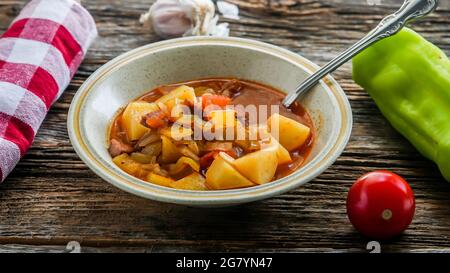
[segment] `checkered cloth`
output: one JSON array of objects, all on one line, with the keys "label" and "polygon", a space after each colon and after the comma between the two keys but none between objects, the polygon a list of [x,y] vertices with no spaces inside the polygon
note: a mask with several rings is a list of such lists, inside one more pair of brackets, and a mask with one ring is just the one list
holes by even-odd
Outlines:
[{"label": "checkered cloth", "polygon": [[0,182],[4,180],[32,144],[35,135],[51,105],[55,102],[66,88],[84,57],[86,51],[97,34],[95,23],[90,14],[79,3],[72,0],[32,0],[22,11],[0,38]]}]

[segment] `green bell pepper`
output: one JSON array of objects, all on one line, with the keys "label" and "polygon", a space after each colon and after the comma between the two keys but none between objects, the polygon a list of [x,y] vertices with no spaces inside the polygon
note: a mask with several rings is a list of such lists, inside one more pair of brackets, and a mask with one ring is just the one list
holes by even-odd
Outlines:
[{"label": "green bell pepper", "polygon": [[353,75],[354,81],[364,88],[374,100],[383,115],[389,120],[393,127],[411,142],[421,154],[436,163],[445,179],[450,182],[450,61],[444,52],[412,30],[406,28],[393,36],[385,39],[371,46],[362,52],[353,59]]}]

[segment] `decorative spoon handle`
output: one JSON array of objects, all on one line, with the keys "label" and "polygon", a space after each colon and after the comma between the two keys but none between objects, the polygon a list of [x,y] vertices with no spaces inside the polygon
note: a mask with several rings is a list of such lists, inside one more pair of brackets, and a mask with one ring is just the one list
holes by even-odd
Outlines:
[{"label": "decorative spoon handle", "polygon": [[363,50],[372,44],[380,40],[391,36],[399,31],[409,22],[415,19],[423,17],[433,11],[438,6],[438,0],[405,0],[401,8],[396,12],[384,18],[375,29],[374,29],[363,38],[310,76],[294,90],[289,93],[285,98],[282,103],[285,107],[290,107],[294,101],[313,87],[324,77],[335,70]]}]

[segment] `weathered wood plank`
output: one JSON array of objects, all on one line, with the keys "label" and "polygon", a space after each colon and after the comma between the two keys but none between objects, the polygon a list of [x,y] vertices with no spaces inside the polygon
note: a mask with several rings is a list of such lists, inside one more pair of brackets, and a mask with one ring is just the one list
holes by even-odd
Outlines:
[{"label": "weathered wood plank", "polygon": [[[210,252],[210,248],[201,249],[197,248],[193,249],[188,247],[181,247],[177,245],[140,247],[128,247],[124,246],[112,247],[90,247],[80,246],[79,250],[75,250],[72,248],[66,248],[66,246],[52,245],[44,245],[40,246],[32,245],[23,245],[12,244],[8,245],[0,245],[0,253],[118,253],[171,253],[194,252],[200,253],[205,252]],[[275,248],[252,250],[250,249],[240,249],[236,250],[232,249],[226,249],[216,248],[214,252],[233,252],[244,253],[248,252],[257,253],[262,253],[267,254],[280,252],[287,253],[308,253],[312,252],[319,253],[336,253],[361,252],[364,250],[358,249],[352,249],[340,250],[329,248],[297,248],[293,249]],[[404,252],[413,253],[450,253],[450,249],[436,248],[420,248],[418,249],[403,249]],[[381,252],[385,252],[383,248],[381,246]],[[370,250],[365,250],[366,252],[370,252]]]},{"label": "weathered wood plank", "polygon": [[[354,130],[349,144],[344,153],[332,167],[312,182],[287,194],[260,202],[234,208],[212,209],[196,209],[153,202],[119,191],[94,175],[75,154],[67,136],[66,121],[68,108],[77,89],[90,74],[113,57],[129,50],[159,40],[138,24],[137,19],[148,7],[151,1],[96,0],[84,2],[97,21],[100,35],[65,94],[53,107],[39,132],[32,148],[5,183],[0,188],[0,252],[23,251],[41,252],[62,250],[68,241],[77,240],[91,251],[217,251],[364,251],[367,240],[356,233],[347,220],[345,210],[345,194],[356,178],[365,172],[377,169],[391,169],[406,177],[415,191],[417,202],[417,212],[413,223],[404,236],[383,244],[385,251],[447,251],[450,240],[450,187],[441,177],[436,167],[417,153],[383,118],[368,95],[351,80],[351,65],[347,64],[334,74],[351,101],[354,117]],[[368,7],[363,4],[344,4],[333,1],[297,1],[231,0],[242,8],[240,22],[229,20],[233,36],[252,38],[281,46],[299,53],[319,64],[323,64],[365,34],[384,15],[396,9],[391,5]],[[427,37],[450,54],[450,9],[444,8],[413,26]],[[24,0],[7,0],[0,3],[0,31],[4,30],[24,4]]]}]

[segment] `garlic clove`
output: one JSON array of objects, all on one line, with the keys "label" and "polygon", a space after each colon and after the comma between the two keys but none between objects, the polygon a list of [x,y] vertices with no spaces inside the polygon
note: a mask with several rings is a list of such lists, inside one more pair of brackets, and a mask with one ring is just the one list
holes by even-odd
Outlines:
[{"label": "garlic clove", "polygon": [[215,8],[214,3],[210,0],[157,0],[150,8],[146,14],[141,15],[140,22],[146,26],[150,26],[157,35],[164,38],[169,38],[185,36],[203,36],[207,35],[224,37],[229,35],[228,24],[218,24],[219,17],[215,15]]},{"label": "garlic clove", "polygon": [[165,38],[180,37],[190,29],[192,28],[192,19],[190,18],[193,13],[193,8],[190,6],[184,5],[178,0],[158,0],[152,5],[147,13],[141,15],[140,22],[144,24],[144,26],[150,26],[158,36]]}]

